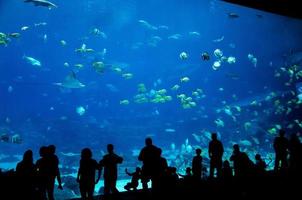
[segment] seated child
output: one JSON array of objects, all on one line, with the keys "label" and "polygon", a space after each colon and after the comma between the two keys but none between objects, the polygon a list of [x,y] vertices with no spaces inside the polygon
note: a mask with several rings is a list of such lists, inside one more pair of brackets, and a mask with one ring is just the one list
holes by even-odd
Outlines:
[{"label": "seated child", "polygon": [[139,182],[139,180],[141,177],[141,169],[138,167],[136,167],[136,171],[132,173],[129,173],[126,167],[125,171],[126,173],[126,174],[132,177],[131,182],[128,183],[123,187],[128,191],[132,190],[130,189],[136,190],[138,186]]}]

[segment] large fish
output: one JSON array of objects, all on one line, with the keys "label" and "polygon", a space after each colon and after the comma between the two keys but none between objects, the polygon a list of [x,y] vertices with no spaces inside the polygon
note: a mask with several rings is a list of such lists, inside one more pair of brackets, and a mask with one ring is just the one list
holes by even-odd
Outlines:
[{"label": "large fish", "polygon": [[79,81],[76,77],[76,74],[72,71],[64,80],[62,83],[55,83],[53,84],[64,88],[73,89],[84,88],[85,86],[84,84]]},{"label": "large fish", "polygon": [[41,6],[46,7],[50,9],[54,8],[58,8],[56,7],[58,6],[53,3],[49,1],[45,0],[26,0],[23,2],[28,3],[32,3],[36,6]]}]

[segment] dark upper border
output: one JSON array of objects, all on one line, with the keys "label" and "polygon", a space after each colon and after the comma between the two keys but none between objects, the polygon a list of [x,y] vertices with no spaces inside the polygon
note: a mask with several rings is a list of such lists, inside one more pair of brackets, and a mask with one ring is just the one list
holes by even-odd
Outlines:
[{"label": "dark upper border", "polygon": [[302,19],[302,5],[301,7],[302,1],[300,0],[221,0],[221,1],[235,4],[243,6],[260,10],[285,16]]}]

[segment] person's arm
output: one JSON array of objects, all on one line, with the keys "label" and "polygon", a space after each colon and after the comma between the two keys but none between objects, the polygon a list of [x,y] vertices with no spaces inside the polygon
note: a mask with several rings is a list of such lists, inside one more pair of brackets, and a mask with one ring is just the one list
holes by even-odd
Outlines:
[{"label": "person's arm", "polygon": [[79,167],[77,175],[77,177],[76,181],[79,182],[80,180],[81,172],[81,168]]},{"label": "person's arm", "polygon": [[59,183],[58,189],[62,189],[61,190],[63,189],[62,184],[60,172],[59,167],[57,167],[57,177],[58,185]]},{"label": "person's arm", "polygon": [[120,165],[123,161],[123,158],[120,156],[116,157],[119,159],[117,161]]},{"label": "person's arm", "polygon": [[141,161],[143,161],[144,154],[143,156],[144,153],[143,148],[140,152],[139,157],[138,155],[138,160]]}]

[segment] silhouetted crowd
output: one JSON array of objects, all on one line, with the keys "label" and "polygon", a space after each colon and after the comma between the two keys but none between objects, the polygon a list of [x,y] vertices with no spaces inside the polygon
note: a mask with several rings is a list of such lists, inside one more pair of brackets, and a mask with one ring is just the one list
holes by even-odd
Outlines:
[{"label": "silhouetted crowd", "polygon": [[[246,197],[252,197],[256,198],[286,195],[285,188],[291,188],[291,195],[296,186],[295,181],[301,182],[302,166],[302,146],[297,134],[292,134],[289,139],[285,138],[285,130],[280,130],[279,135],[274,139],[273,147],[275,151],[275,159],[274,170],[270,171],[266,171],[267,165],[259,153],[255,155],[255,162],[252,161],[246,153],[241,151],[239,144],[234,144],[232,154],[228,160],[223,160],[224,148],[222,142],[218,140],[216,133],[212,133],[211,141],[209,142],[208,151],[210,160],[209,173],[208,177],[204,176],[204,170],[202,152],[200,148],[195,150],[196,155],[193,158],[191,166],[187,166],[185,174],[179,174],[174,166],[168,166],[168,162],[162,155],[162,150],[153,144],[151,138],[146,138],[145,145],[139,153],[138,160],[142,162],[142,167],[136,167],[135,172],[130,172],[125,168],[125,173],[131,177],[131,181],[123,187],[128,191],[137,191],[140,180],[142,184],[142,192],[151,192],[154,196],[159,195],[177,198],[184,197],[200,195],[223,197],[229,197],[243,199]],[[40,147],[40,157],[34,164],[33,159],[33,153],[30,149],[24,153],[23,160],[17,164],[16,171],[11,171],[4,173],[0,171],[1,183],[2,190],[7,177],[14,177],[15,185],[16,199],[37,200],[54,200],[54,194],[55,180],[57,180],[59,190],[63,189],[62,184],[59,167],[59,160],[55,153],[56,149],[54,145]],[[88,148],[82,149],[77,178],[82,199],[87,200],[93,199],[94,190],[103,173],[104,185],[104,198],[120,193],[116,187],[118,176],[118,164],[123,163],[123,158],[114,152],[114,146],[111,144],[107,144],[107,153],[98,163],[93,157],[92,151]],[[148,188],[148,184],[151,180],[151,188]],[[262,192],[268,196],[261,196]],[[0,192],[0,197],[5,193]]]}]

